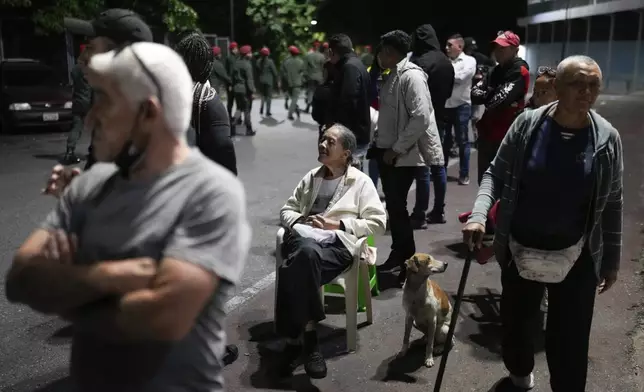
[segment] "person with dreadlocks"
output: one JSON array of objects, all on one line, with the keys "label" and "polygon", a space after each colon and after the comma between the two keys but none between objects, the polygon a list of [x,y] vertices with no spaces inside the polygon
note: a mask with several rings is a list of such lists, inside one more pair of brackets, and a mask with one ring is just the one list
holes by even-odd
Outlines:
[{"label": "person with dreadlocks", "polygon": [[230,120],[227,114],[227,110],[216,91],[210,84],[209,79],[211,77],[214,65],[214,55],[211,46],[205,37],[197,32],[188,32],[181,36],[174,49],[181,55],[188,68],[194,82],[193,93],[193,108],[191,124],[194,131],[190,133],[196,145],[203,154],[215,162],[225,167],[237,175],[235,148],[231,138],[231,131]]}]

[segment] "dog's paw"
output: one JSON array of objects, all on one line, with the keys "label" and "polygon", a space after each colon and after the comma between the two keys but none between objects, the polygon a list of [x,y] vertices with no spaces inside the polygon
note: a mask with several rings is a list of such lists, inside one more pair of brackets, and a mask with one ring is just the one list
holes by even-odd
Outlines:
[{"label": "dog's paw", "polygon": [[424,363],[424,366],[429,368],[433,367],[435,363],[433,357],[429,357],[431,358],[427,358]]}]

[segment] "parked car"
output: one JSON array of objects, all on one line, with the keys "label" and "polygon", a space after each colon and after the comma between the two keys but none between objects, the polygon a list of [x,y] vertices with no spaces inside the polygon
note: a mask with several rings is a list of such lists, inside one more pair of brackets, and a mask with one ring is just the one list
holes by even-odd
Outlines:
[{"label": "parked car", "polygon": [[5,59],[0,61],[0,132],[12,132],[24,127],[51,126],[62,128],[71,126],[72,116],[71,112],[72,104],[72,88],[61,80],[50,66],[33,59]]}]

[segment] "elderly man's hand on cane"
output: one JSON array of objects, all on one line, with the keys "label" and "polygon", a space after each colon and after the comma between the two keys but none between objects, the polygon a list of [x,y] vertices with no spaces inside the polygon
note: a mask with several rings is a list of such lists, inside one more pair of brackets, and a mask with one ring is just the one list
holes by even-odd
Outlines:
[{"label": "elderly man's hand on cane", "polygon": [[485,233],[485,225],[475,222],[471,222],[466,225],[462,230],[463,236],[463,242],[468,246],[468,250],[472,251],[480,249],[482,247],[482,243],[483,237]]}]

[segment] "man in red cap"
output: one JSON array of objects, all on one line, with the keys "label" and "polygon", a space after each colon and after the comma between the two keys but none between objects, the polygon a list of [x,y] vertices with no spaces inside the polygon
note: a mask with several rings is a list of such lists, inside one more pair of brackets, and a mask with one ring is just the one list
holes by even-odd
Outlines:
[{"label": "man in red cap", "polygon": [[[225,68],[228,75],[232,78],[234,68],[236,62],[239,58],[239,52],[238,43],[233,41],[229,45],[229,51],[228,55],[225,60]],[[232,112],[235,96],[232,90],[232,84],[227,89],[227,108],[229,116],[231,119],[231,126],[233,117]],[[238,118],[239,108],[235,114],[235,117]]]},{"label": "man in red cap", "polygon": [[284,61],[281,67],[281,77],[283,85],[291,99],[290,105],[288,109],[288,120],[294,120],[293,114],[295,113],[299,120],[300,114],[300,110],[298,106],[298,101],[304,80],[304,61],[299,56],[301,51],[295,46],[292,45],[287,48],[291,56]]},{"label": "man in red cap", "polygon": [[268,117],[272,116],[271,110],[272,96],[274,87],[276,87],[278,83],[278,73],[274,62],[270,57],[270,51],[267,47],[263,47],[260,51],[260,58],[257,62],[256,67],[259,83],[259,91],[261,96],[260,115],[264,114],[264,109],[266,109],[265,113]]},{"label": "man in red cap", "polygon": [[321,47],[320,43],[316,41],[313,48],[311,50],[304,58],[305,67],[306,101],[306,107],[304,112],[308,114],[312,106],[313,96],[317,88],[321,85],[324,80],[324,64],[326,60]]},{"label": "man in red cap", "polygon": [[[240,57],[234,64],[232,74],[232,89],[237,107],[239,111],[243,112],[243,122],[246,128],[246,135],[253,136],[256,132],[252,129],[251,116],[252,100],[255,93],[253,66],[251,62],[252,56],[252,48],[248,45],[244,45],[239,50]],[[236,114],[231,124],[237,125],[241,123],[241,117]],[[231,133],[235,133],[234,129]]]},{"label": "man in red cap", "polygon": [[530,84],[528,64],[518,56],[520,37],[512,31],[506,31],[500,33],[493,42],[493,57],[499,63],[488,75],[477,83],[472,89],[471,96],[473,105],[485,105],[486,111],[476,125],[478,132],[478,180],[480,184],[483,175],[496,155],[499,147],[504,137],[517,114],[525,105],[525,98]]},{"label": "man in red cap", "polygon": [[372,53],[372,49],[371,45],[365,45],[363,51],[363,52],[360,57],[360,59],[367,68],[371,66],[374,60],[374,57]]},{"label": "man in red cap", "polygon": [[223,88],[228,91],[232,82],[230,76],[227,71],[225,66],[221,60],[221,48],[217,46],[212,47],[214,56],[214,60],[212,73],[210,79],[211,86],[215,88],[217,92],[221,94]]}]

